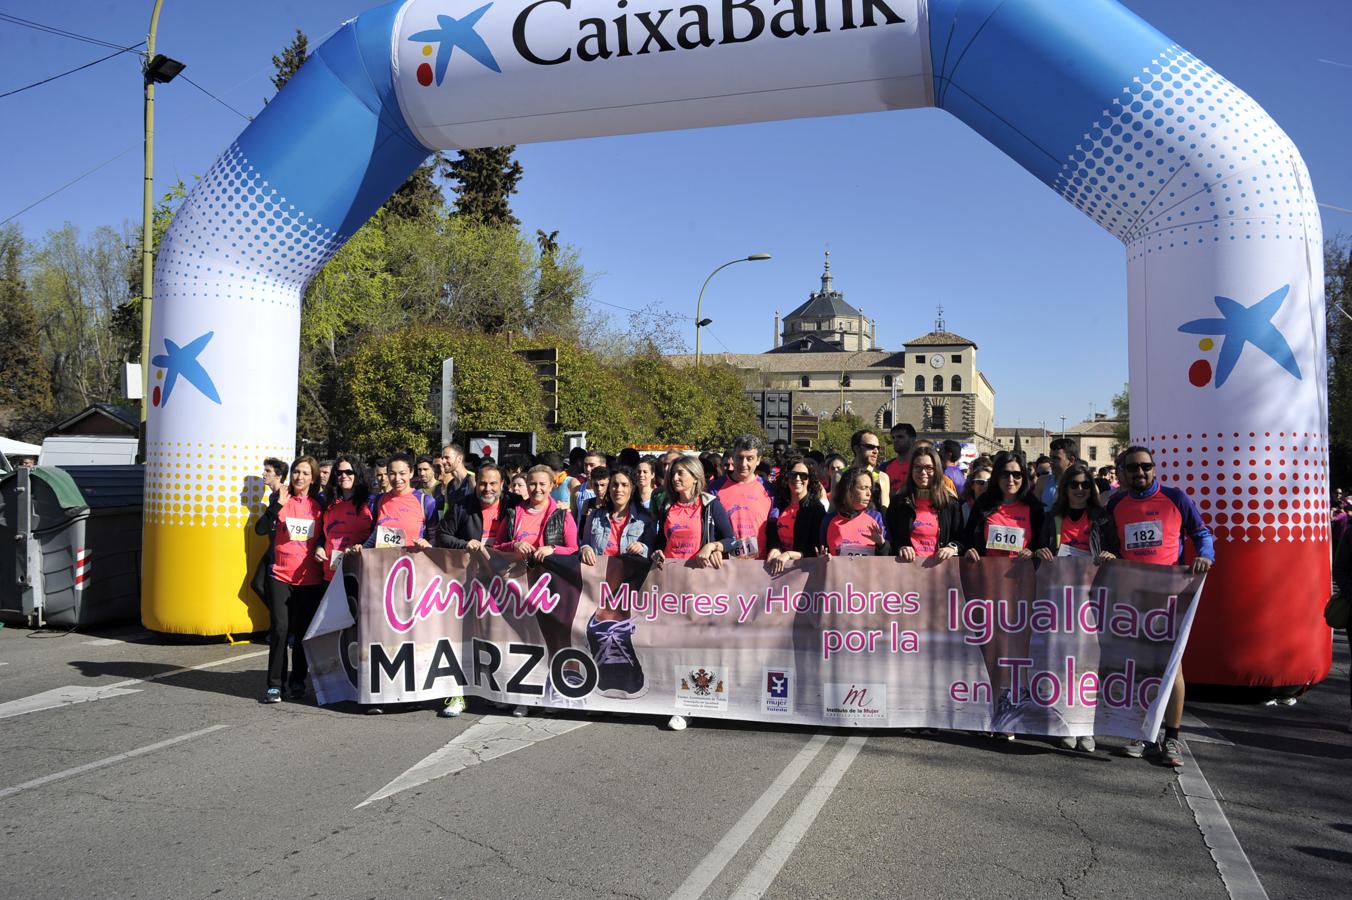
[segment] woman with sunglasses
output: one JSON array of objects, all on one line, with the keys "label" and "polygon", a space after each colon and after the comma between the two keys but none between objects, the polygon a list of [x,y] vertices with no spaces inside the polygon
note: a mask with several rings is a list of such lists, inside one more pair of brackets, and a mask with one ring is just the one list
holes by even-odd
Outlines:
[{"label": "woman with sunglasses", "polygon": [[864,467],[853,467],[846,470],[837,484],[833,496],[834,512],[824,524],[821,533],[822,555],[850,556],[888,555],[888,543],[886,526],[881,513],[872,506],[874,483],[873,474]]},{"label": "woman with sunglasses", "polygon": [[897,495],[888,510],[887,521],[897,557],[907,562],[934,557],[941,562],[959,555],[961,548],[960,539],[963,526],[960,501],[945,487],[942,478],[944,470],[940,455],[931,447],[917,447],[910,456],[907,483]]},{"label": "woman with sunglasses", "polygon": [[[964,559],[977,563],[984,557],[1031,558],[1043,545],[1043,506],[1033,493],[1028,470],[1022,455],[1001,450],[992,463],[997,486],[986,490],[975,503],[962,541],[967,548]],[[993,690],[992,734],[1011,741],[1017,733],[1048,734],[1065,726],[1059,714],[1053,708],[1036,705],[1025,682],[1016,695],[1010,671],[999,663],[1002,658],[1028,658],[1032,635],[1027,623],[1018,631],[1000,630],[980,647]],[[1036,575],[1031,563],[1006,569],[974,565],[962,566],[963,589],[966,596],[1031,601],[1036,593]]]},{"label": "woman with sunglasses", "polygon": [[988,488],[993,469],[992,464],[988,459],[978,459],[970,468],[960,497],[961,503],[961,517],[964,528],[968,525],[974,504]]},{"label": "woman with sunglasses", "polygon": [[966,558],[975,562],[986,555],[1027,558],[1043,546],[1043,508],[1032,496],[1030,480],[1022,457],[1008,451],[1000,451],[995,458],[993,468],[996,483],[995,488],[984,492],[974,505],[962,543],[967,547]]},{"label": "woman with sunglasses", "polygon": [[768,524],[768,568],[771,575],[780,575],[790,563],[802,558],[816,556],[825,508],[823,501],[823,488],[813,461],[791,453],[782,460],[780,478],[776,484],[775,504],[770,513]]},{"label": "woman with sunglasses", "polygon": [[1055,557],[1097,558],[1103,547],[1102,531],[1108,520],[1106,510],[1101,506],[1096,481],[1090,468],[1082,463],[1075,463],[1062,474],[1051,513],[1044,521],[1043,547],[1035,553],[1038,558],[1048,562]]},{"label": "woman with sunglasses", "polygon": [[324,565],[324,581],[331,581],[334,575],[334,565],[347,549],[364,544],[374,528],[374,503],[364,470],[354,458],[343,454],[334,462],[331,474],[331,484],[326,496],[324,515],[324,538],[322,546],[317,549],[316,556]]}]

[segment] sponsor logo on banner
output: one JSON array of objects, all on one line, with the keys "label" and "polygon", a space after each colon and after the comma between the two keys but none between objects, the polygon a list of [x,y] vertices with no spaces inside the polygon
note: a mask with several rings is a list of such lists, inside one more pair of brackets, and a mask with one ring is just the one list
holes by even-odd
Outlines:
[{"label": "sponsor logo on banner", "polygon": [[793,714],[793,688],[794,670],[790,668],[766,668],[763,672],[762,703],[762,711],[766,713]]},{"label": "sponsor logo on banner", "polygon": [[886,707],[887,685],[883,683],[828,683],[823,686],[823,713],[827,719],[859,720],[882,720],[886,718]]},{"label": "sponsor logo on banner", "polygon": [[678,666],[676,670],[677,686],[675,700],[677,708],[685,710],[726,710],[728,706],[728,690],[727,667]]}]

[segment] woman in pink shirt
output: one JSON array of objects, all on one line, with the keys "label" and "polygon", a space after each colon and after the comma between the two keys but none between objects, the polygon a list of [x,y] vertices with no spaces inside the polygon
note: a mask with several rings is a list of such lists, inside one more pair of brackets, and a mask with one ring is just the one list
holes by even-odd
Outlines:
[{"label": "woman in pink shirt", "polygon": [[347,549],[361,546],[370,536],[374,528],[374,501],[362,466],[350,456],[340,456],[334,463],[331,472],[331,484],[325,496],[323,544],[316,550],[316,556],[324,565],[324,579],[331,582],[338,559]]},{"label": "woman in pink shirt", "polygon": [[514,524],[509,544],[498,548],[515,552],[520,558],[538,563],[554,553],[569,555],[578,551],[577,525],[570,513],[550,495],[554,485],[554,471],[547,465],[537,465],[527,471],[527,499],[516,507]]},{"label": "woman in pink shirt", "polygon": [[841,477],[833,492],[833,507],[835,511],[823,524],[821,543],[824,549],[823,556],[857,556],[888,555],[887,533],[883,517],[872,505],[874,482],[872,473],[864,467],[851,467]]},{"label": "woman in pink shirt", "polygon": [[[284,684],[289,699],[298,700],[305,696],[308,668],[302,641],[324,591],[323,567],[316,554],[323,541],[323,512],[319,497],[318,463],[313,457],[303,456],[292,464],[289,484],[278,487],[269,505],[255,525],[256,534],[275,536],[274,561],[268,577],[265,593],[271,616],[267,687],[263,703],[281,703]],[[287,653],[288,641],[292,648],[289,674]]]}]

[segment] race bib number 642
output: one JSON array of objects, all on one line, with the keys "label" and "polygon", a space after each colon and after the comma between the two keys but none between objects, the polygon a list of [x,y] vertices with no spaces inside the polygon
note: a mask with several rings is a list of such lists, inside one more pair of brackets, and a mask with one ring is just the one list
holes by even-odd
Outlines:
[{"label": "race bib number 642", "polygon": [[383,526],[378,526],[375,544],[378,547],[402,547],[404,544],[404,535],[402,529]]}]

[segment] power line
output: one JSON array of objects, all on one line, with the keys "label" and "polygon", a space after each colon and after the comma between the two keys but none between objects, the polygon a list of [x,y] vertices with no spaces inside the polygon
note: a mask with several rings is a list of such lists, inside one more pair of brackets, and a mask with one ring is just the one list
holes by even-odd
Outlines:
[{"label": "power line", "polygon": [[0,226],[6,224],[45,201],[56,195],[103,168],[140,146],[140,144],[133,144],[116,155],[64,184],[55,190],[42,197],[15,213],[0,221]]},{"label": "power line", "polygon": [[8,97],[48,83],[111,59],[124,53],[134,51],[146,42],[143,41],[131,47],[122,48],[109,55],[30,84],[0,94],[0,98]]},{"label": "power line", "polygon": [[40,23],[9,14],[0,13],[0,20],[12,24],[33,29],[45,33],[114,49],[127,49],[123,45],[84,35]]},{"label": "power line", "polygon": [[1352,209],[1342,207],[1327,203],[1319,202],[1317,206],[1339,212],[1352,214]]},{"label": "power line", "polygon": [[253,117],[243,113],[189,78],[185,75],[180,75],[185,81],[212,99],[232,112],[248,121],[253,121]]}]

